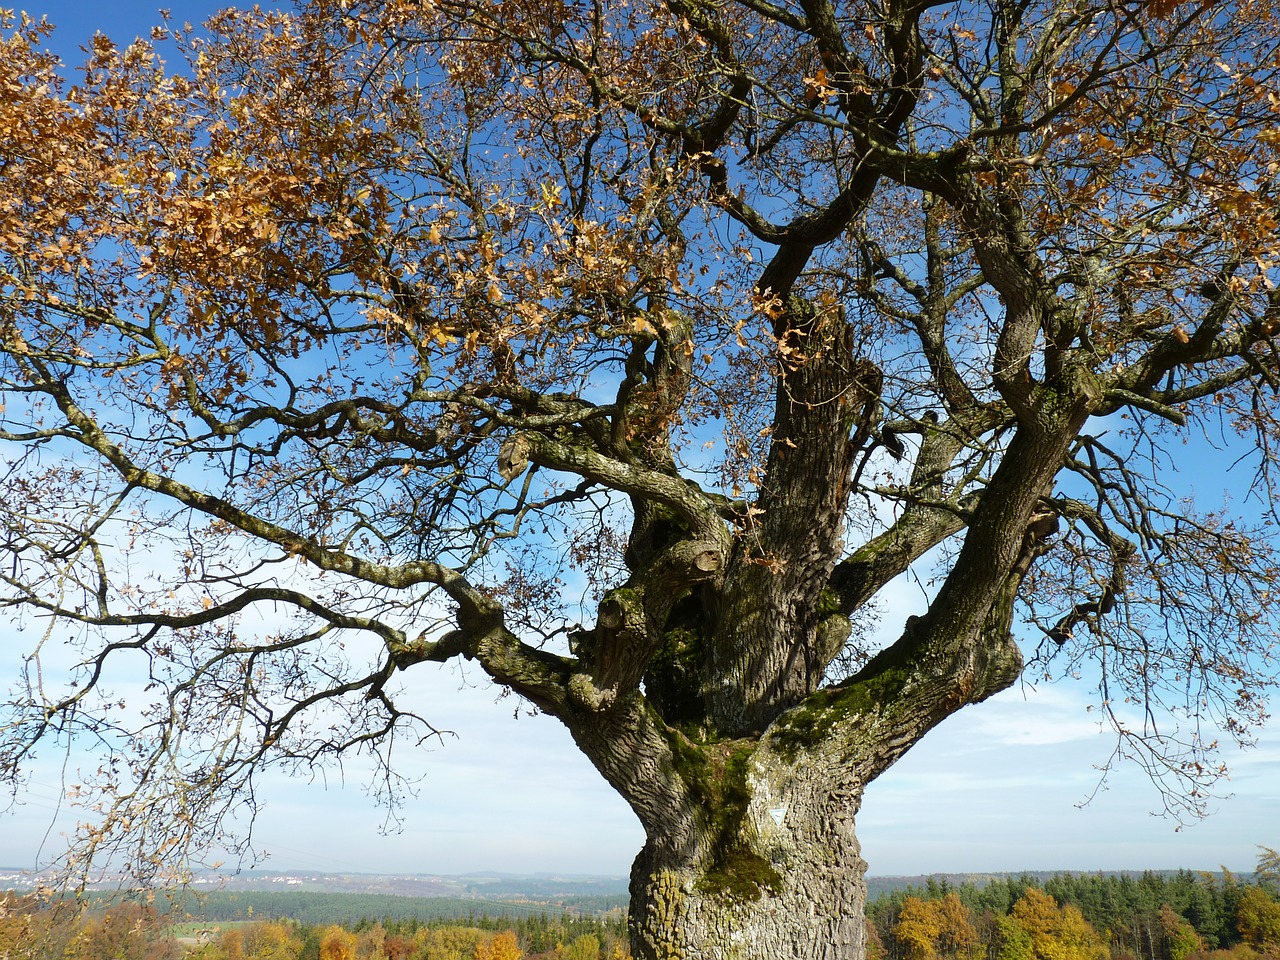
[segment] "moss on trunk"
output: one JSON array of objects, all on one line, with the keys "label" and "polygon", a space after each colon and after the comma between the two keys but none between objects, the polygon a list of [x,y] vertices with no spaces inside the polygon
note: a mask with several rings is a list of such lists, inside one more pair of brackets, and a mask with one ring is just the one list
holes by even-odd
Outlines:
[{"label": "moss on trunk", "polygon": [[820,690],[813,694],[799,707],[779,718],[769,734],[773,746],[790,759],[794,759],[799,753],[827,742],[835,726],[855,716],[866,716],[892,702],[905,686],[911,675],[908,665],[894,663],[864,678],[855,678],[840,686]]}]

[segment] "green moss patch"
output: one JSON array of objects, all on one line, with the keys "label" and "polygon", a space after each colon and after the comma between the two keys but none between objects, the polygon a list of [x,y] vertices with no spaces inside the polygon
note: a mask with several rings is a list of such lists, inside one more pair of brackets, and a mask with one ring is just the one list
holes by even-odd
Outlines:
[{"label": "green moss patch", "polygon": [[864,679],[855,679],[844,685],[815,692],[799,707],[779,719],[771,731],[771,742],[789,759],[826,741],[835,725],[853,716],[869,715],[895,699],[905,686],[910,674],[906,666],[893,664]]},{"label": "green moss patch", "polygon": [[703,812],[706,825],[713,839],[711,863],[696,887],[704,894],[720,894],[743,900],[757,900],[766,890],[781,891],[782,877],[767,860],[750,850],[742,839],[742,829],[751,795],[748,783],[749,761],[756,747],[755,742],[731,741],[707,745],[697,745],[674,730],[669,740],[676,771],[694,795]]}]

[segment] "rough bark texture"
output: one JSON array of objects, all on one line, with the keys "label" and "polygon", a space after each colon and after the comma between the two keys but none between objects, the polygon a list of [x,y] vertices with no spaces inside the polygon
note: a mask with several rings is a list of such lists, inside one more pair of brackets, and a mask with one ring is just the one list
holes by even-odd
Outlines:
[{"label": "rough bark texture", "polygon": [[[639,698],[611,717],[579,715],[578,743],[633,806],[649,834],[647,844],[632,867],[632,948],[640,958],[862,958],[864,945],[864,870],[854,826],[864,787],[942,719],[1012,683],[1021,670],[1022,659],[1008,632],[1009,603],[991,603],[980,626],[961,637],[916,626],[848,682],[814,693],[799,706],[780,714],[762,735],[698,743],[670,726]],[[1021,541],[1016,560],[1005,575],[1011,583],[1020,580],[1036,547]]]},{"label": "rough bark texture", "polygon": [[[633,865],[631,915],[633,953],[643,960],[801,960],[807,958],[846,960],[863,956],[864,942],[865,867],[853,829],[858,796],[846,796],[838,806],[790,793],[785,801],[761,789],[750,806],[748,832],[755,834],[754,854],[769,866],[758,866],[756,890],[744,879],[744,891],[715,890],[698,873],[660,866],[647,846]],[[774,812],[782,818],[782,824],[775,823]]]},{"label": "rough bark texture", "polygon": [[1023,665],[1016,646],[1006,639],[992,644],[979,656],[952,650],[953,662],[946,663],[943,651],[917,641],[914,657],[887,656],[876,659],[853,682],[812,697],[806,705],[783,715],[760,740],[731,742],[705,750],[681,741],[661,768],[665,782],[689,784],[689,804],[680,823],[691,842],[675,850],[669,840],[682,832],[677,824],[643,815],[651,838],[633,866],[631,883],[633,948],[637,957],[759,960],[814,957],[857,960],[865,954],[865,869],[854,827],[864,787],[931,728],[966,703],[982,699],[1013,682]]}]

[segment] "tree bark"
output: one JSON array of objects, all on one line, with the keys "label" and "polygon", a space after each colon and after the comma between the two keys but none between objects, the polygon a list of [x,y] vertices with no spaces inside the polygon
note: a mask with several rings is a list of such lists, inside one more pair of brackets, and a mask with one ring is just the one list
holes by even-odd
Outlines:
[{"label": "tree bark", "polygon": [[743,861],[759,858],[753,869],[731,879],[666,862],[648,844],[633,864],[631,883],[632,950],[638,960],[726,960],[850,960],[863,957],[865,942],[865,867],[853,828],[860,792],[834,799],[810,791],[789,793],[785,799],[773,795],[762,782],[755,784],[743,833],[752,837],[750,847],[738,852]]},{"label": "tree bark", "polygon": [[[945,717],[1009,685],[1021,671],[1021,657],[1007,630],[1005,606],[997,604],[978,632],[961,644],[941,633],[912,631],[847,683],[816,692],[800,706],[779,716],[761,736],[698,743],[667,723],[639,696],[597,715],[577,714],[571,723],[580,747],[631,804],[646,829],[647,843],[633,865],[631,883],[632,949],[639,960],[823,958],[861,960],[865,947],[865,869],[854,827],[864,787]],[[1017,580],[1025,566],[1010,573]]]}]

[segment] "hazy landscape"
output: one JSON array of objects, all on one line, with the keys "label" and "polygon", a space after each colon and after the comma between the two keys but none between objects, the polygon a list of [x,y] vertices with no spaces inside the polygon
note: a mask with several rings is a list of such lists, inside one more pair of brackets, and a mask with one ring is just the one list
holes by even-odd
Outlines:
[{"label": "hazy landscape", "polygon": [[[27,888],[0,894],[0,956],[40,960],[405,960],[630,960],[626,881],[620,877],[550,874],[393,875],[267,871],[197,877],[184,891],[125,892],[101,888],[76,898],[36,891],[40,878],[22,871],[0,870],[0,884]],[[1254,871],[1035,872],[872,877],[866,911],[865,960],[1278,960],[1280,950],[1280,855],[1265,847]]]}]

